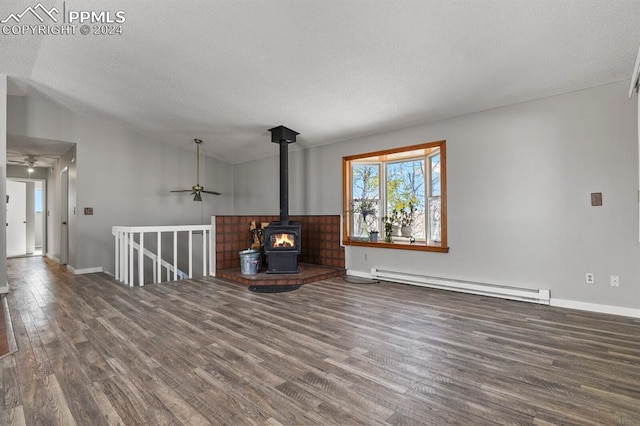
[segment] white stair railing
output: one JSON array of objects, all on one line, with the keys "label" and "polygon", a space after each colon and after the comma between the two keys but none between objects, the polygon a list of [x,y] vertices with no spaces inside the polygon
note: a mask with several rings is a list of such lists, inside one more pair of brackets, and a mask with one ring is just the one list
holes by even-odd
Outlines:
[{"label": "white stair railing", "polygon": [[[138,285],[143,286],[145,282],[144,257],[151,259],[153,263],[153,283],[163,282],[163,271],[166,278],[164,281],[173,281],[186,278],[193,278],[193,233],[202,234],[202,259],[203,275],[212,274],[213,269],[212,242],[212,225],[185,225],[183,226],[141,226],[135,227],[113,226],[112,233],[115,238],[115,279],[130,286],[134,286],[136,262],[137,258]],[[178,233],[188,233],[188,275],[178,269]],[[172,234],[173,257],[171,263],[162,257],[162,236],[164,232]],[[145,247],[145,237],[148,233],[150,241],[155,233],[156,253]],[[181,253],[181,261],[185,253]]]},{"label": "white stair railing", "polygon": [[[144,256],[152,260],[153,264],[153,282],[157,282],[157,267],[156,263],[158,259],[158,256],[149,250],[143,247]],[[175,270],[173,266],[165,260],[161,260],[162,265],[160,266],[164,267],[167,273],[167,281],[170,281],[170,274]],[[181,280],[187,278],[187,274],[179,269],[177,271],[177,280]],[[133,245],[134,250],[140,250],[140,245],[134,241],[130,243]],[[135,253],[134,256],[135,259]]]}]

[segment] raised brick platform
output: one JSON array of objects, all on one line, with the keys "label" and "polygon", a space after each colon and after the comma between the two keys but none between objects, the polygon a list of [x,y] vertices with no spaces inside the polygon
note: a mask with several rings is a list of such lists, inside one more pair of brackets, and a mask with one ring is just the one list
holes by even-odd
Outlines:
[{"label": "raised brick platform", "polygon": [[345,275],[345,269],[319,265],[300,263],[300,274],[266,274],[263,270],[257,274],[253,275],[244,275],[240,273],[240,268],[233,268],[216,271],[216,277],[221,278],[248,286],[290,286],[306,284],[322,280],[341,276]]},{"label": "raised brick platform", "polygon": [[216,216],[216,276],[237,283],[248,286],[252,290],[256,291],[256,287],[260,287],[267,292],[269,287],[281,286],[293,289],[298,286],[326,279],[345,275],[345,250],[340,244],[340,215],[312,215],[310,216],[290,216],[291,220],[300,222],[302,226],[302,251],[299,257],[300,274],[267,274],[263,271],[255,275],[241,275],[240,270],[240,262],[239,251],[247,248],[251,239],[249,224],[254,220],[257,224],[279,220],[277,216]]}]

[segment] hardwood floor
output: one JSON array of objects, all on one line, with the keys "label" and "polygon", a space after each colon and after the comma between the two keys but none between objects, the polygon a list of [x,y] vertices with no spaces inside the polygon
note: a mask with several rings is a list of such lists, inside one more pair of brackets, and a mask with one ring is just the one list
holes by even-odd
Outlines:
[{"label": "hardwood floor", "polygon": [[7,328],[8,324],[6,324],[5,319],[5,311],[4,307],[5,303],[5,296],[0,294],[0,358],[8,354],[10,351],[7,335]]},{"label": "hardwood floor", "polygon": [[308,424],[479,425],[512,424],[640,425],[640,321],[623,318],[388,283],[368,285],[346,283],[339,278],[307,285],[291,293],[263,294],[249,292],[245,287],[210,278],[134,288],[118,285],[105,274],[73,276],[63,268],[39,257],[8,260],[10,291],[8,298],[19,351],[0,361],[0,424],[92,425],[111,424],[229,424]]}]

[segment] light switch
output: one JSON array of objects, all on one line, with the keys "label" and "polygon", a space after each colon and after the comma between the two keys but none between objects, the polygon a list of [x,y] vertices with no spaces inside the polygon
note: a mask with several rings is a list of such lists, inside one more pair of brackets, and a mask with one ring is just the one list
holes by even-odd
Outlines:
[{"label": "light switch", "polygon": [[602,206],[602,193],[591,193],[591,205],[594,206]]}]

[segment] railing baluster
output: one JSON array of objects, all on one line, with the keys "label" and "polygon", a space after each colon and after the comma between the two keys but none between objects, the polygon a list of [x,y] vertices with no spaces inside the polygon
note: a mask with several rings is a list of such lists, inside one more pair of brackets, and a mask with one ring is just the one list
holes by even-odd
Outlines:
[{"label": "railing baluster", "polygon": [[139,284],[140,286],[144,286],[144,232],[140,232],[139,244],[138,257],[138,266]]},{"label": "railing baluster", "polygon": [[207,259],[206,238],[206,232],[204,229],[202,232],[202,254],[203,272],[203,276],[207,276]]},{"label": "railing baluster", "polygon": [[122,272],[123,282],[128,285],[128,267],[127,262],[128,256],[127,258],[128,248],[128,233],[126,232],[124,233],[123,234],[123,249],[121,254],[122,256]]},{"label": "railing baluster", "polygon": [[123,254],[123,269],[124,283],[128,285],[129,284],[128,263],[128,259],[129,237],[129,233],[127,232],[122,236],[124,237]]},{"label": "railing baluster", "polygon": [[132,232],[130,233],[129,244],[129,275],[130,273],[129,280],[129,285],[132,286],[134,285],[134,269],[135,271],[134,262],[134,233]]},{"label": "railing baluster", "polygon": [[121,283],[124,279],[124,277],[122,273],[123,262],[122,258],[123,258],[122,254],[123,242],[123,236],[124,238],[123,232],[119,232],[119,236],[118,240],[119,246],[119,278]]},{"label": "railing baluster", "polygon": [[162,258],[161,254],[162,252],[161,231],[158,231],[157,234],[157,276],[160,283],[162,280],[162,275],[161,271],[162,265]]},{"label": "railing baluster", "polygon": [[177,231],[173,231],[173,264],[174,272],[173,270],[174,276],[174,281],[178,280],[177,255]]},{"label": "railing baluster", "polygon": [[193,258],[193,242],[192,244],[193,239],[193,235],[192,230],[189,230],[188,240],[189,266],[189,279],[193,278],[192,270]]},{"label": "railing baluster", "polygon": [[120,233],[118,232],[114,235],[115,239],[115,278],[118,282],[120,276],[119,271],[119,244],[120,246],[119,237]]}]

